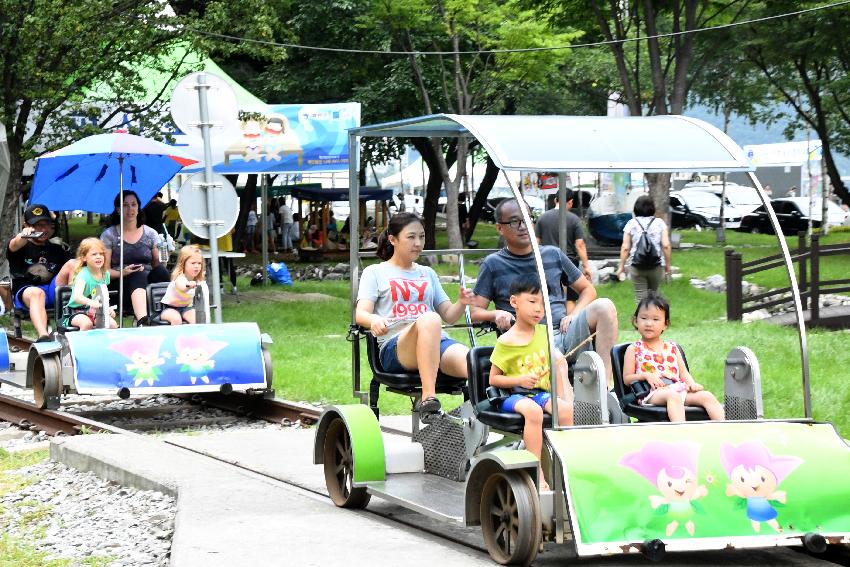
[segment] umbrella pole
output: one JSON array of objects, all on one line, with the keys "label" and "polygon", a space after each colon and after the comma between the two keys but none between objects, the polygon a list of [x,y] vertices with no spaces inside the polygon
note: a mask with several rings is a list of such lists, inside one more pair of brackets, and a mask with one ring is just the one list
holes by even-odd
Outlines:
[{"label": "umbrella pole", "polygon": [[123,234],[124,228],[123,205],[123,166],[124,156],[118,155],[119,169],[119,201],[118,206],[120,231],[119,232],[119,327],[123,327],[123,289],[124,247]]}]

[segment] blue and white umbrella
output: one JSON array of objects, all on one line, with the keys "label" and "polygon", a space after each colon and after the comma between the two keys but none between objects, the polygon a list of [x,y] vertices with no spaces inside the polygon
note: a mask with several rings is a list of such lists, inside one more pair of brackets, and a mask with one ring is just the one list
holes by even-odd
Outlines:
[{"label": "blue and white umbrella", "polygon": [[[119,196],[119,203],[123,203],[123,192],[127,189],[136,193],[141,205],[145,204],[184,167],[198,162],[195,158],[173,147],[154,140],[125,133],[111,133],[90,136],[61,149],[45,154],[38,159],[33,186],[29,202],[42,204],[55,211],[80,210],[99,213],[111,213],[114,209],[115,196]],[[119,282],[119,318],[123,318],[123,277]],[[119,264],[123,270],[123,238],[121,238]],[[123,236],[123,215],[121,215],[120,229]]]}]

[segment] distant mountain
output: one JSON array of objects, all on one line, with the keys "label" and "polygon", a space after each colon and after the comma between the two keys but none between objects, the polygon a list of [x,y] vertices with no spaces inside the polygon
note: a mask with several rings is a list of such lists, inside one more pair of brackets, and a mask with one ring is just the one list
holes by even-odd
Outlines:
[{"label": "distant mountain", "polygon": [[[740,145],[780,143],[789,141],[785,137],[783,132],[789,121],[784,119],[770,125],[761,124],[751,125],[746,118],[736,115],[731,116],[727,134]],[[705,121],[722,130],[723,126],[723,116],[704,106],[692,106],[685,111],[685,115]],[[850,157],[842,155],[835,154],[836,163],[842,176],[850,175]],[[798,137],[795,141],[805,141],[805,137]],[[816,136],[813,131],[812,135],[815,140]]]}]

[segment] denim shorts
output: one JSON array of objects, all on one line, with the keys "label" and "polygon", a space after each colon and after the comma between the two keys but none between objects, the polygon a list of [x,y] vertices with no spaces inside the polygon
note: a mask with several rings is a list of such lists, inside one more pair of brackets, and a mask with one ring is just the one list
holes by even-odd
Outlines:
[{"label": "denim shorts", "polygon": [[503,413],[517,413],[515,407],[518,402],[523,399],[530,399],[536,403],[542,408],[545,408],[546,403],[551,399],[551,393],[544,391],[540,391],[532,396],[528,396],[520,394],[513,394],[502,403],[500,410]]},{"label": "denim shorts", "polygon": [[[381,365],[386,373],[403,373],[416,371],[404,368],[397,357],[397,344],[399,336],[397,335],[385,342],[379,352],[379,357]],[[443,338],[440,343],[440,356],[442,356],[446,349],[453,345],[458,343],[452,339],[448,338]]]},{"label": "denim shorts", "polygon": [[163,303],[162,305],[163,309],[171,309],[177,311],[180,315],[184,314],[187,310],[195,308],[193,305],[183,306],[173,306]]}]

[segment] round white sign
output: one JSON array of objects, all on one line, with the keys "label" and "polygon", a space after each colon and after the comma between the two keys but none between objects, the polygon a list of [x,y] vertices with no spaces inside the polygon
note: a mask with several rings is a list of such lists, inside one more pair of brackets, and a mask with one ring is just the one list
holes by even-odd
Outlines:
[{"label": "round white sign", "polygon": [[[234,228],[238,216],[239,206],[238,196],[232,184],[223,176],[219,174],[213,174],[212,179],[213,187],[204,188],[204,172],[193,174],[179,189],[179,205],[178,210],[183,225],[192,233],[202,238],[210,239],[210,231],[216,239],[224,236]],[[207,191],[211,191],[213,198],[213,216],[208,213]],[[208,223],[213,220],[215,224]]]},{"label": "round white sign", "polygon": [[177,85],[172,93],[171,104],[171,112],[172,118],[179,129],[184,133],[191,136],[201,137],[200,121],[199,90],[199,78],[203,77],[207,89],[207,103],[209,120],[212,124],[210,133],[213,140],[220,139],[229,140],[240,133],[239,111],[235,93],[229,84],[219,76],[206,72],[197,72],[186,76]]}]

